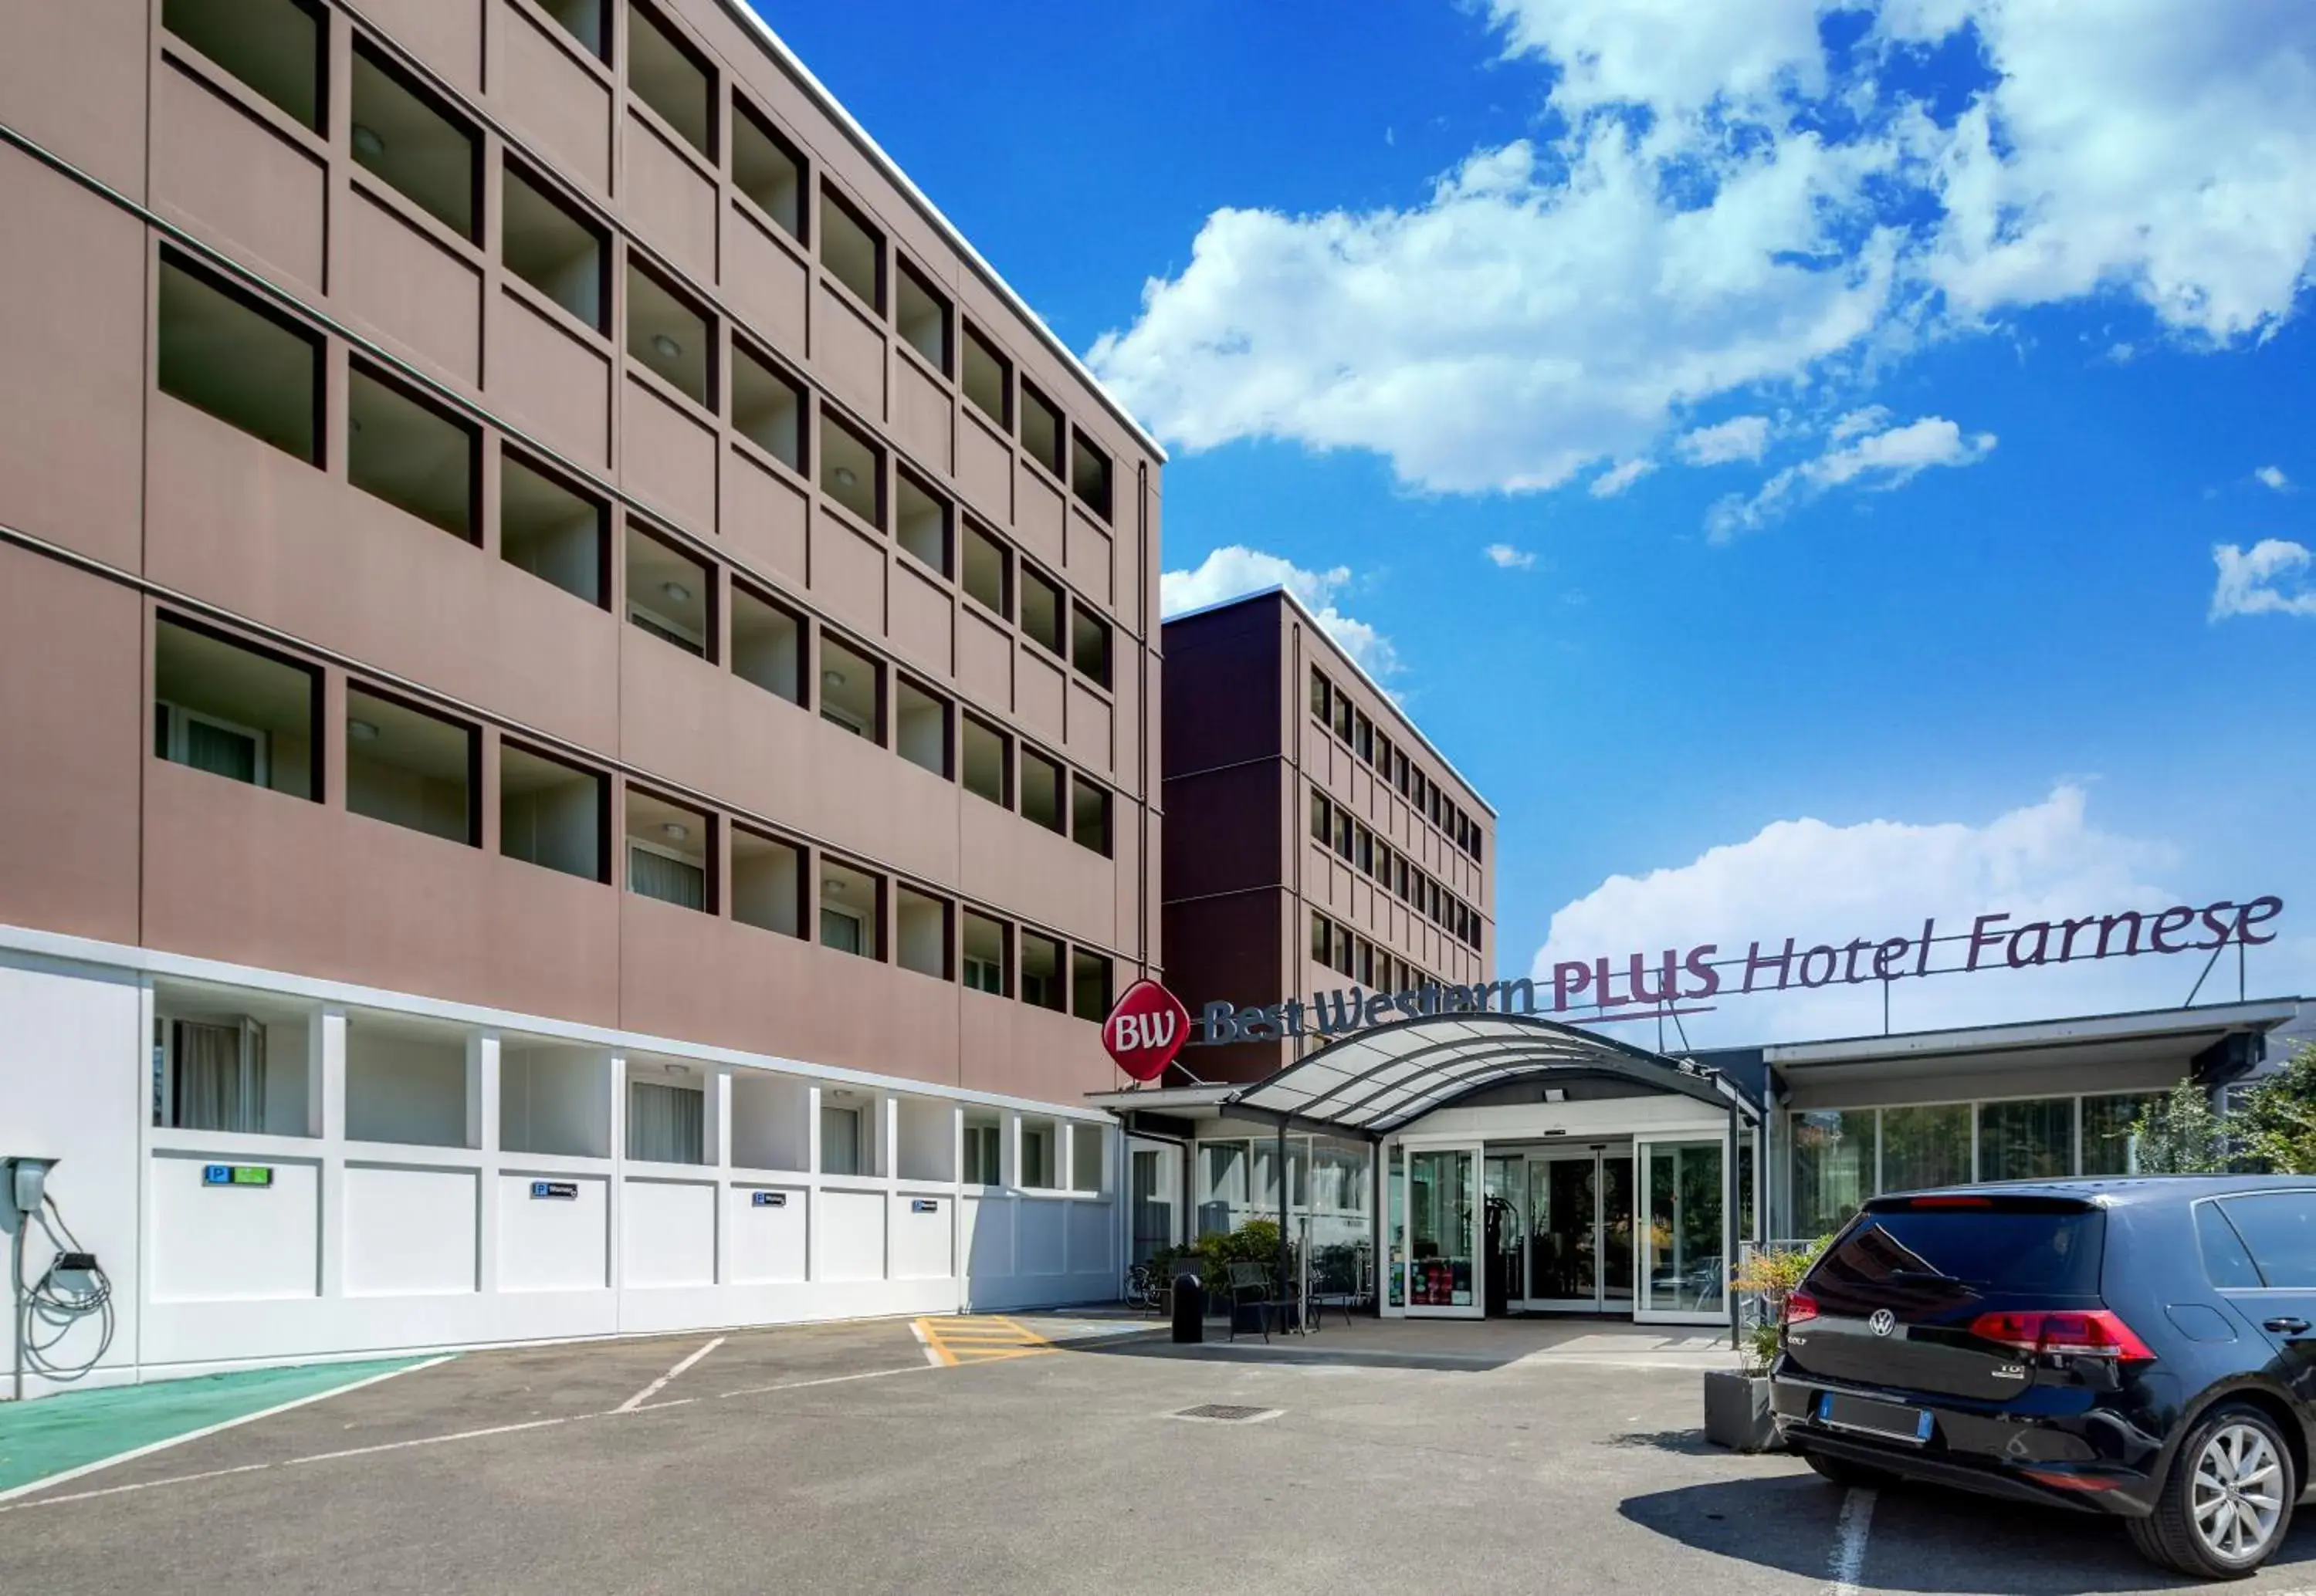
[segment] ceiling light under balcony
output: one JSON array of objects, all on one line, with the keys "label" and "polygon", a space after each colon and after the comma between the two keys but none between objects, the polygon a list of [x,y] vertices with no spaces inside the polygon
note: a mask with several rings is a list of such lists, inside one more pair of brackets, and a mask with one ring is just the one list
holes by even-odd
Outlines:
[{"label": "ceiling light under balcony", "polygon": [[349,719],[347,727],[348,734],[353,740],[369,741],[376,740],[380,732],[377,724],[361,719]]},{"label": "ceiling light under balcony", "polygon": [[847,678],[842,670],[828,669],[824,671],[823,677],[824,686],[831,689],[841,689],[846,685]]},{"label": "ceiling light under balcony", "polygon": [[832,474],[833,481],[840,489],[850,490],[857,484],[858,479],[854,472],[848,467],[839,466],[834,467]]},{"label": "ceiling light under balcony", "polygon": [[690,828],[681,822],[670,821],[664,824],[661,829],[664,835],[672,840],[680,842],[687,839],[690,834]]},{"label": "ceiling light under balcony", "polygon": [[842,879],[833,876],[825,876],[823,882],[824,890],[832,894],[842,894],[846,890]]},{"label": "ceiling light under balcony", "polygon": [[669,581],[661,584],[661,592],[670,600],[677,604],[688,603],[692,596],[689,588],[681,582]]},{"label": "ceiling light under balcony", "polygon": [[351,137],[352,148],[357,155],[367,160],[375,160],[385,155],[387,147],[386,141],[379,134],[367,125],[357,122],[352,125]]},{"label": "ceiling light under balcony", "polygon": [[681,359],[682,355],[682,347],[675,339],[664,333],[655,333],[651,338],[651,346],[663,359],[673,361]]}]

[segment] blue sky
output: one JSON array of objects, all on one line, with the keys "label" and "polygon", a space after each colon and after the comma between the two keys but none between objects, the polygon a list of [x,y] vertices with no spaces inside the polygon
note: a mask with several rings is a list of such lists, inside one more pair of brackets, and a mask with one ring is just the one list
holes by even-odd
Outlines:
[{"label": "blue sky", "polygon": [[[1790,935],[1838,940],[2000,909],[2055,916],[2277,893],[2291,906],[2249,967],[2252,989],[2316,991],[2316,375],[2306,282],[2316,229],[2316,9],[2250,0],[2113,0],[2091,31],[2060,0],[1893,0],[1841,10],[1806,0],[1409,0],[1357,9],[1306,4],[760,4],[771,23],[1010,280],[1167,442],[1165,563],[1183,603],[1281,576],[1322,610],[1501,811],[1499,964]],[[2187,961],[2144,959],[1898,989],[1900,1024],[2178,1003],[2196,976]],[[1864,991],[1726,1006],[1697,1027],[1730,1042],[1869,1028]]]}]

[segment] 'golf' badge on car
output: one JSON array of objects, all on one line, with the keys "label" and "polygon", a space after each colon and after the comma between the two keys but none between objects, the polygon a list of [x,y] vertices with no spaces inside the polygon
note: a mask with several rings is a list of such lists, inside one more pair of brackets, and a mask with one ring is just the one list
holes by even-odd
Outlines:
[{"label": "'golf' badge on car", "polygon": [[1882,1308],[1875,1311],[1868,1319],[1868,1326],[1875,1336],[1886,1337],[1892,1334],[1897,1325],[1893,1310]]}]

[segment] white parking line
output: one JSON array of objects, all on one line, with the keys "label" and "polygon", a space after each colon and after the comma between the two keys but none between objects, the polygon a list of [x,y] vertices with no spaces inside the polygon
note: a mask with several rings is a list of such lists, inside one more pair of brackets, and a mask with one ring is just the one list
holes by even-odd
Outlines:
[{"label": "white parking line", "polygon": [[1877,1493],[1872,1488],[1853,1488],[1847,1493],[1837,1525],[1835,1544],[1829,1564],[1830,1596],[1858,1596],[1870,1524]]},{"label": "white parking line", "polygon": [[679,1361],[667,1372],[655,1380],[613,1411],[619,1413],[633,1412],[724,1343],[727,1337],[718,1335]]}]

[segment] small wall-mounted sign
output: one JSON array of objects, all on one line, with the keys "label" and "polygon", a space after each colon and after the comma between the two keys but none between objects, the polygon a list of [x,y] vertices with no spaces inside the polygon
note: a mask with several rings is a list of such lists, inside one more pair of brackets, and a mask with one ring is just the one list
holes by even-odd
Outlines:
[{"label": "small wall-mounted sign", "polygon": [[578,1183],[570,1181],[556,1181],[536,1180],[530,1184],[530,1196],[535,1200],[575,1200],[578,1194]]},{"label": "small wall-mounted sign", "polygon": [[912,1213],[931,1213],[940,1211],[940,1200],[926,1198],[912,1199],[911,1209]]},{"label": "small wall-mounted sign", "polygon": [[272,1169],[269,1166],[211,1164],[203,1166],[203,1184],[209,1186],[246,1186],[267,1187],[272,1184]]},{"label": "small wall-mounted sign", "polygon": [[762,1208],[775,1208],[787,1206],[788,1193],[781,1192],[758,1190],[752,1193],[752,1206]]}]

